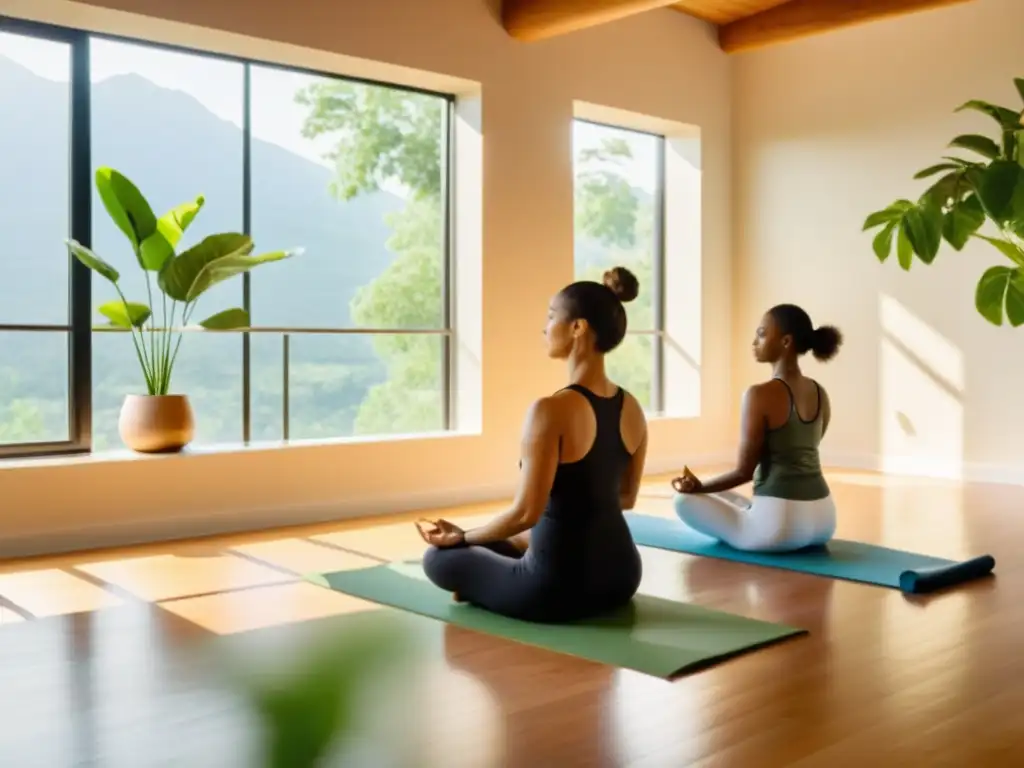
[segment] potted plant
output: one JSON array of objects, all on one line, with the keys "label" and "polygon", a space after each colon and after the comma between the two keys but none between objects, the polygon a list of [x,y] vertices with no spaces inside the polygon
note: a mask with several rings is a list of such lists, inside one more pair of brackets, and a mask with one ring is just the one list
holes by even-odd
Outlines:
[{"label": "potted plant", "polygon": [[[999,126],[994,137],[975,134],[959,135],[950,142],[950,147],[971,153],[971,157],[945,156],[942,161],[917,173],[915,179],[932,178],[941,174],[916,202],[902,199],[868,216],[863,226],[864,231],[881,227],[874,237],[873,250],[882,263],[890,256],[895,239],[898,264],[905,270],[910,270],[915,255],[925,264],[933,263],[943,240],[959,252],[973,237],[988,242],[1011,263],[991,266],[982,275],[975,289],[975,306],[984,319],[1001,326],[1005,317],[1014,328],[1024,324],[1024,111],[973,99],[959,107],[957,111],[973,110],[989,116]],[[1024,77],[1014,80],[1019,96],[1024,100]],[[992,223],[992,236],[978,233],[987,220]]]},{"label": "potted plant", "polygon": [[[172,374],[180,346],[198,299],[212,286],[258,266],[297,255],[298,251],[280,251],[254,256],[251,237],[237,233],[213,234],[180,254],[175,251],[183,235],[205,204],[202,196],[178,206],[158,218],[138,188],[118,171],[105,167],[96,171],[95,181],[101,200],[114,223],[126,236],[146,280],[147,303],[127,300],[119,285],[120,273],[92,250],[73,240],[66,241],[72,256],[112,283],[119,297],[97,308],[113,328],[129,332],[143,375],[147,394],[127,395],[119,417],[119,432],[124,443],[135,451],[151,453],[180,451],[193,439],[194,419],[187,395],[171,393]],[[198,322],[203,329],[218,331],[237,330],[249,327],[249,314],[242,308],[228,308]],[[155,320],[153,281],[162,295],[162,316],[158,325]]]}]

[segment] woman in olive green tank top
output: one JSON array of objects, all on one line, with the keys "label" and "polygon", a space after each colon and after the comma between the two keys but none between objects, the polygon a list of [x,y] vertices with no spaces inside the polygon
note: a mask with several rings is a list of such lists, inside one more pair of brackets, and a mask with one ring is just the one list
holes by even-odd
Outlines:
[{"label": "woman in olive green tank top", "polygon": [[[741,443],[737,468],[704,482],[687,471],[673,481],[676,514],[689,527],[738,549],[758,551],[792,551],[826,543],[836,531],[836,509],[821,468],[818,448],[830,421],[830,405],[826,390],[801,372],[798,359],[809,351],[821,362],[833,359],[843,341],[840,332],[830,325],[815,328],[804,309],[785,303],[769,309],[760,322],[753,345],[756,360],[772,365],[773,375],[769,381],[750,387],[744,395],[741,408]],[[753,480],[753,500],[731,490]]]}]

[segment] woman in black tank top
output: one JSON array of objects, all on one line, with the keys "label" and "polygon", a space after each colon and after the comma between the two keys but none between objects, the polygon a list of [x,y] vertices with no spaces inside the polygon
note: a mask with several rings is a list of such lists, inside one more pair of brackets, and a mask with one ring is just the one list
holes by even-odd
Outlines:
[{"label": "woman in black tank top", "polygon": [[[535,403],[528,414],[524,435],[519,490],[511,509],[480,528],[465,531],[442,519],[417,528],[429,546],[422,563],[427,576],[435,585],[454,594],[455,598],[510,617],[537,622],[565,622],[608,612],[629,602],[638,589],[642,571],[640,557],[622,513],[636,502],[646,449],[646,423],[638,402],[606,378],[603,358],[623,341],[627,323],[623,303],[637,297],[637,279],[621,266],[606,273],[603,283],[584,281],[568,285],[552,301],[545,333],[550,357],[569,361],[571,383],[564,389]],[[578,456],[565,454],[579,448]]]}]

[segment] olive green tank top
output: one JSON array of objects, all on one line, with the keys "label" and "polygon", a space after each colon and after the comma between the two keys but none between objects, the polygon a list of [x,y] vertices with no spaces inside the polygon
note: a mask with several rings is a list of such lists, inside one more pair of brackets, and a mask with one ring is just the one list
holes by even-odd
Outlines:
[{"label": "olive green tank top", "polygon": [[793,500],[817,500],[827,497],[830,491],[822,472],[818,448],[823,434],[821,387],[815,381],[818,397],[818,410],[813,419],[806,421],[801,418],[797,410],[794,394],[787,383],[777,378],[788,390],[790,401],[790,411],[787,421],[778,428],[765,428],[765,438],[761,456],[753,478],[753,495]]}]

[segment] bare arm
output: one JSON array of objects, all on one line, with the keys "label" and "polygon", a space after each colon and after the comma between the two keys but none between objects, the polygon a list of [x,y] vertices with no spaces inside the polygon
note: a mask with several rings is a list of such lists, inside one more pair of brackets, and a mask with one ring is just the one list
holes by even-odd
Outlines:
[{"label": "bare arm", "polygon": [[639,445],[632,455],[622,482],[622,486],[620,490],[620,506],[623,511],[632,510],[635,506],[644,470],[647,450],[648,438],[646,419],[640,406],[636,404],[636,410],[639,411],[640,417],[643,421],[643,436]]},{"label": "bare arm", "polygon": [[752,387],[744,393],[741,406],[741,440],[735,469],[729,471],[702,483],[698,493],[715,493],[732,489],[751,481],[763,448],[765,418],[757,389]]},{"label": "bare arm", "polygon": [[519,488],[511,508],[484,525],[466,532],[465,543],[472,545],[486,544],[508,539],[533,527],[540,518],[547,503],[559,462],[560,426],[552,398],[544,398],[534,403],[527,415],[522,442],[522,456]]},{"label": "bare arm", "polygon": [[831,417],[831,411],[830,400],[825,389],[819,386],[819,391],[821,399],[820,405],[822,413],[822,436],[824,436],[828,429]]}]

